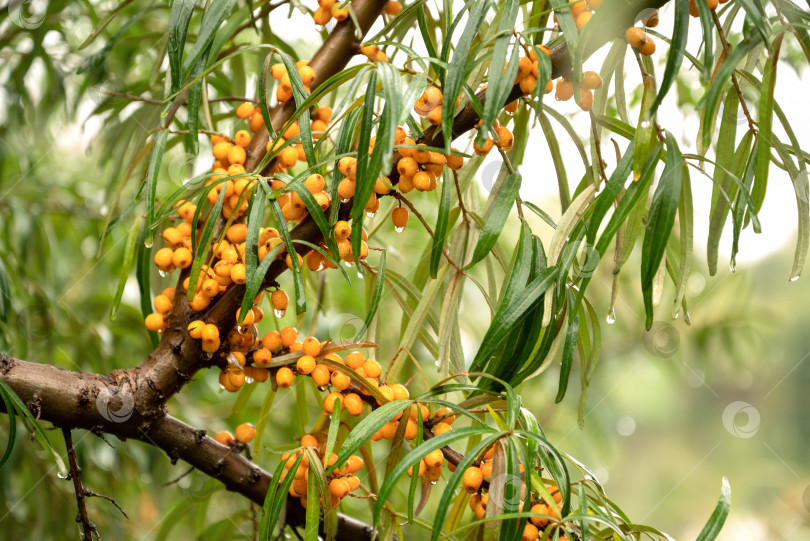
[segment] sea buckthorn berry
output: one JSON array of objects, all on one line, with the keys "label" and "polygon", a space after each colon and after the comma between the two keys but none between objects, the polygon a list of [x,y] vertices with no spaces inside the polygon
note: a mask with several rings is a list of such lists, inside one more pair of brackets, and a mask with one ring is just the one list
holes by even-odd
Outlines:
[{"label": "sea buckthorn berry", "polygon": [[335,237],[336,240],[344,240],[349,238],[351,234],[351,225],[347,221],[341,220],[336,223],[334,227]]},{"label": "sea buckthorn berry", "polygon": [[236,322],[240,325],[246,326],[250,326],[254,324],[255,320],[255,315],[252,309],[247,310],[244,316],[241,312],[242,310],[240,306],[240,308],[236,314]]},{"label": "sea buckthorn berry", "polygon": [[444,455],[440,449],[435,449],[426,455],[424,459],[425,463],[428,468],[435,468],[442,465],[444,461]]},{"label": "sea buckthorn berry", "polygon": [[263,347],[269,350],[269,351],[273,351],[282,345],[282,342],[280,334],[278,331],[270,331],[264,335],[261,341]]},{"label": "sea buckthorn berry", "polygon": [[219,348],[221,344],[220,339],[214,340],[202,340],[202,348],[204,352],[208,353],[212,353],[216,352]]},{"label": "sea buckthorn berry", "polygon": [[[553,508],[544,503],[539,503],[531,507],[531,513],[545,515],[558,518],[559,516]],[[546,526],[550,520],[549,518],[539,517],[531,517],[530,520],[535,526],[539,527]]]},{"label": "sea buckthorn berry", "polygon": [[321,345],[317,338],[313,337],[307,337],[302,343],[302,349],[305,354],[313,357],[317,357],[321,352]]},{"label": "sea buckthorn berry", "polygon": [[285,86],[284,84],[280,84],[276,89],[276,96],[279,102],[284,103],[292,99],[293,95],[292,90],[290,86]]},{"label": "sea buckthorn berry", "polygon": [[491,460],[483,462],[480,466],[480,468],[482,473],[485,478],[490,478],[492,474],[493,469],[493,465]]},{"label": "sea buckthorn berry", "polygon": [[319,445],[318,439],[312,435],[308,434],[301,437],[300,443],[301,447],[318,447]]},{"label": "sea buckthorn berry", "polygon": [[533,541],[539,538],[539,532],[538,528],[531,523],[527,523],[524,527],[522,534],[521,541]]},{"label": "sea buckthorn berry", "polygon": [[577,2],[570,5],[570,13],[574,21],[582,13],[586,12],[587,8],[586,2],[583,0]]},{"label": "sea buckthorn berry", "polygon": [[[253,115],[255,108],[254,103],[246,102],[239,105],[236,110],[236,116],[241,119],[248,119]],[[213,136],[212,141],[213,143]]]},{"label": "sea buckthorn berry", "polygon": [[426,117],[431,125],[438,126],[442,124],[443,111],[441,105],[438,105],[429,112]]},{"label": "sea buckthorn berry", "polygon": [[444,423],[439,423],[433,427],[433,432],[435,436],[437,436],[452,430],[452,426],[448,424]]},{"label": "sea buckthorn berry", "polygon": [[304,85],[309,85],[315,80],[316,74],[313,68],[309,66],[303,66],[298,69],[299,75]]},{"label": "sea buckthorn berry", "polygon": [[327,105],[322,105],[317,108],[315,115],[316,119],[321,121],[325,123],[330,123],[333,112],[332,108]]},{"label": "sea buckthorn berry", "polygon": [[237,243],[245,242],[247,235],[247,225],[243,223],[234,224],[229,227],[226,233],[227,238],[230,242]]},{"label": "sea buckthorn berry", "polygon": [[625,39],[630,46],[634,48],[639,49],[649,39],[645,32],[641,28],[635,27],[631,27],[626,30],[625,35]]},{"label": "sea buckthorn berry", "polygon": [[277,156],[277,159],[280,165],[287,169],[294,167],[298,160],[298,153],[295,147],[287,146],[281,150]]},{"label": "sea buckthorn berry", "polygon": [[162,331],[165,327],[165,323],[163,314],[159,313],[152,313],[147,315],[145,319],[145,325],[148,330],[153,331]]},{"label": "sea buckthorn berry", "polygon": [[[512,114],[516,113],[519,104],[518,100],[512,100],[514,101],[508,103],[504,108],[504,111],[508,114]],[[536,79],[536,74],[535,77]]]},{"label": "sea buckthorn berry", "polygon": [[337,478],[330,481],[329,487],[330,494],[335,497],[341,499],[345,497],[350,491],[349,484],[342,478]]},{"label": "sea buckthorn berry", "polygon": [[393,400],[405,399],[409,399],[409,393],[406,387],[400,384],[395,384],[391,386],[393,394]]},{"label": "sea buckthorn berry", "polygon": [[639,54],[646,56],[650,56],[655,53],[656,48],[654,40],[650,37],[647,37],[646,42],[640,47],[638,49]]},{"label": "sea buckthorn berry", "polygon": [[328,394],[325,398],[323,402],[323,409],[326,414],[332,414],[334,410],[334,403],[337,399],[342,408],[343,400],[343,395],[338,392],[333,392]]},{"label": "sea buckthorn berry", "polygon": [[598,89],[602,87],[602,81],[601,76],[597,73],[593,71],[587,71],[583,73],[581,83],[581,87],[589,90],[593,90]]},{"label": "sea buckthorn berry", "polygon": [[365,362],[365,358],[362,352],[355,351],[348,354],[345,359],[345,365],[355,370],[361,367]]},{"label": "sea buckthorn berry", "polygon": [[642,19],[642,24],[647,27],[653,28],[658,26],[659,20],[659,15],[658,10],[654,10],[651,14]]},{"label": "sea buckthorn berry", "polygon": [[[286,263],[288,269],[292,270],[293,268],[292,260],[290,256],[290,254],[287,254],[285,259]],[[300,254],[296,252],[295,254],[298,261],[299,268],[303,266],[303,259]]]},{"label": "sea buckthorn berry", "polygon": [[246,159],[246,154],[245,150],[242,146],[234,145],[229,148],[227,157],[229,162],[232,164],[243,164]]},{"label": "sea buckthorn berry", "polygon": [[308,176],[304,183],[306,188],[311,194],[315,194],[324,190],[325,185],[325,181],[323,176],[319,174],[313,174]]},{"label": "sea buckthorn berry", "polygon": [[264,119],[260,111],[256,110],[250,118],[249,123],[249,129],[254,133],[260,130],[264,125]]},{"label": "sea buckthorn berry", "polygon": [[[415,148],[397,148],[397,150],[401,156],[406,157],[413,157],[415,153]],[[407,137],[399,144],[404,145],[414,145],[416,142],[412,139]]]},{"label": "sea buckthorn berry", "polygon": [[413,184],[416,189],[420,191],[429,191],[430,187],[430,178],[427,172],[423,171],[418,171],[413,177]]},{"label": "sea buckthorn berry", "polygon": [[488,154],[494,146],[494,142],[492,138],[488,137],[483,145],[479,146],[476,141],[473,144],[474,150],[479,156],[483,156]]},{"label": "sea buckthorn berry", "polygon": [[254,426],[250,423],[243,423],[236,427],[234,434],[235,439],[241,443],[246,444],[253,440],[255,436],[256,430]]},{"label": "sea buckthorn berry", "polygon": [[351,379],[347,375],[343,373],[338,371],[334,371],[331,375],[330,381],[333,386],[340,391],[346,390],[351,384]]},{"label": "sea buckthorn berry", "polygon": [[204,321],[199,320],[195,320],[189,324],[187,329],[191,338],[196,339],[200,339],[202,336],[202,332],[205,325]]},{"label": "sea buckthorn berry", "polygon": [[[414,157],[415,161],[419,164],[424,164],[430,162],[430,151],[425,148],[416,148],[414,153]],[[418,147],[427,147],[423,144],[419,144]]]},{"label": "sea buckthorn berry", "polygon": [[240,130],[235,133],[234,138],[234,143],[238,146],[244,148],[248,146],[251,140],[251,133],[247,130]]},{"label": "sea buckthorn berry", "polygon": [[533,92],[537,84],[537,78],[532,75],[528,75],[521,79],[519,83],[520,90],[525,94],[529,94]]},{"label": "sea buckthorn berry", "polygon": [[205,341],[218,341],[220,338],[219,330],[217,326],[212,324],[206,324],[201,330],[200,334],[200,338]]},{"label": "sea buckthorn berry", "polygon": [[172,227],[167,227],[162,233],[163,238],[166,243],[173,247],[179,246],[183,244],[183,236],[177,229]]},{"label": "sea buckthorn berry", "polygon": [[392,17],[399,15],[402,10],[402,6],[400,2],[396,0],[391,0],[386,3],[384,10],[386,14]]},{"label": "sea buckthorn berry", "polygon": [[287,389],[292,385],[293,381],[294,375],[291,369],[285,366],[278,369],[276,375],[276,382],[279,387],[283,389]]},{"label": "sea buckthorn berry", "polygon": [[323,387],[329,384],[330,380],[330,375],[329,371],[327,367],[323,365],[317,365],[314,369],[310,375],[315,383],[318,387]]},{"label": "sea buckthorn berry", "polygon": [[349,16],[348,5],[343,7],[337,2],[331,7],[331,14],[333,18],[340,22],[346,20]]},{"label": "sea buckthorn berry", "polygon": [[[426,465],[424,459],[420,459],[417,476],[421,478],[424,474],[426,470]],[[408,468],[408,475],[412,477],[412,473],[413,467]]]},{"label": "sea buckthorn berry", "polygon": [[582,110],[586,111],[590,111],[593,105],[593,92],[584,88],[580,88],[580,96],[578,101],[577,99],[577,104]]},{"label": "sea buckthorn berry", "polygon": [[230,446],[235,443],[235,439],[233,435],[228,431],[219,431],[215,436],[214,440],[222,445],[226,446]]},{"label": "sea buckthorn berry", "polygon": [[410,192],[414,189],[413,180],[413,176],[400,176],[400,178],[397,187],[398,191],[403,194],[406,194]]},{"label": "sea buckthorn berry", "polygon": [[509,151],[512,147],[513,141],[513,135],[509,129],[503,126],[502,126],[497,130],[498,138],[498,146],[505,151]]},{"label": "sea buckthorn berry", "polygon": [[155,309],[158,313],[165,314],[171,310],[172,306],[172,301],[167,297],[161,294],[156,296],[154,300],[154,305]]},{"label": "sea buckthorn berry", "polygon": [[409,217],[409,210],[405,207],[397,207],[392,210],[391,216],[393,224],[397,232],[400,232],[404,230],[407,224]]},{"label": "sea buckthorn berry", "polygon": [[415,439],[417,434],[418,428],[416,422],[408,418],[405,431],[404,438],[409,441]]},{"label": "sea buckthorn berry", "polygon": [[[463,165],[463,157],[458,155],[448,154],[446,157],[446,163],[448,167],[452,170],[456,170],[460,169]],[[452,150],[458,151],[454,147]]]},{"label": "sea buckthorn berry", "polygon": [[582,30],[586,25],[589,21],[593,15],[592,13],[588,12],[584,12],[576,17],[575,23],[578,29],[578,30]]},{"label": "sea buckthorn berry", "polygon": [[313,137],[313,139],[317,140],[326,132],[327,128],[326,123],[320,120],[314,120],[311,124],[311,130]]},{"label": "sea buckthorn berry", "polygon": [[603,0],[588,0],[588,4],[590,8],[594,11],[598,10],[601,5]]},{"label": "sea buckthorn berry", "polygon": [[312,356],[308,355],[304,355],[297,360],[296,365],[296,369],[300,374],[307,375],[313,372],[316,366],[316,361]]},{"label": "sea buckthorn berry", "polygon": [[210,298],[216,296],[219,292],[219,284],[214,278],[208,278],[202,281],[202,286],[200,292],[204,295]]},{"label": "sea buckthorn berry", "polygon": [[574,90],[574,86],[571,80],[564,79],[560,79],[557,84],[556,88],[555,99],[559,101],[567,101],[573,97]]},{"label": "sea buckthorn berry", "polygon": [[363,368],[365,372],[367,377],[376,378],[380,377],[382,372],[381,367],[374,359],[369,359],[364,362]]},{"label": "sea buckthorn berry", "polygon": [[331,6],[328,8],[321,6],[319,6],[313,14],[313,19],[315,23],[321,26],[327,25],[332,18]]},{"label": "sea buckthorn berry", "polygon": [[412,158],[408,157],[403,157],[398,161],[397,166],[397,170],[401,176],[405,176],[412,177],[418,170],[418,165],[416,161]]},{"label": "sea buckthorn berry", "polygon": [[154,261],[157,266],[162,269],[169,268],[173,263],[173,250],[170,248],[162,248],[156,252],[154,257]]},{"label": "sea buckthorn berry", "polygon": [[354,393],[348,393],[344,398],[343,406],[349,414],[353,416],[357,416],[361,414],[363,410],[364,404],[360,396]]},{"label": "sea buckthorn berry", "polygon": [[233,145],[227,141],[221,141],[213,146],[212,152],[215,158],[221,161],[228,160],[228,154],[230,149]]},{"label": "sea buckthorn berry", "polygon": [[267,366],[270,362],[272,358],[272,355],[270,350],[264,347],[254,350],[252,358],[254,363],[260,366]]},{"label": "sea buckthorn berry", "polygon": [[441,418],[440,423],[452,424],[456,419],[454,413],[451,409],[446,407],[442,407],[437,410],[434,414],[434,418]]},{"label": "sea buckthorn berry", "polygon": [[281,342],[283,346],[288,347],[293,345],[297,339],[298,333],[297,329],[291,326],[287,326],[282,328],[280,332]]},{"label": "sea buckthorn berry", "polygon": [[278,311],[283,311],[287,309],[289,302],[289,298],[287,294],[284,290],[279,288],[274,291],[271,295],[271,303],[274,309]]},{"label": "sea buckthorn berry", "polygon": [[233,282],[239,284],[244,284],[246,279],[246,272],[245,265],[238,263],[233,265],[231,269],[230,277]]}]

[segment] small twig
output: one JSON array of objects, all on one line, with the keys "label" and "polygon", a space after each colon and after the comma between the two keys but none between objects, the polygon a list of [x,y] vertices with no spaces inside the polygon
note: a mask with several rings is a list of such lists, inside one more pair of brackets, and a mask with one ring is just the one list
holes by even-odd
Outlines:
[{"label": "small twig", "polygon": [[164,484],[163,486],[167,487],[177,483],[184,478],[193,472],[195,468],[194,467],[190,467],[190,468],[180,475],[174,479]]},{"label": "small twig", "polygon": [[86,508],[85,497],[87,493],[82,485],[81,478],[81,470],[78,465],[70,427],[62,429],[69,461],[70,477],[73,481],[78,510],[77,522],[81,522],[83,529],[83,537],[84,541],[92,541],[92,534],[95,533],[97,538],[100,539],[96,527],[90,520]]},{"label": "small twig", "polygon": [[604,166],[605,165],[602,157],[601,148],[601,144],[599,136],[598,131],[595,114],[591,109],[589,113],[591,121],[591,124],[596,152],[599,165],[601,180],[606,183],[607,179]]},{"label": "small twig", "polygon": [[95,492],[91,490],[84,488],[84,495],[87,497],[96,497],[107,500],[111,503],[123,514],[125,518],[129,518],[127,514],[114,498],[101,494]]},{"label": "small twig", "polygon": [[469,223],[469,219],[468,212],[464,203],[461,190],[457,171],[454,170],[453,173],[454,182],[457,193],[458,200],[460,209],[462,213],[463,219]]},{"label": "small twig", "polygon": [[[743,94],[740,87],[738,79],[735,72],[732,72],[731,77],[732,83],[738,96],[739,101],[748,122],[750,129],[755,135],[758,131],[756,123],[752,118]],[[718,32],[719,37],[723,47],[724,52],[727,56],[731,54],[731,48],[727,40],[716,12],[712,10],[711,13],[714,24]]]}]

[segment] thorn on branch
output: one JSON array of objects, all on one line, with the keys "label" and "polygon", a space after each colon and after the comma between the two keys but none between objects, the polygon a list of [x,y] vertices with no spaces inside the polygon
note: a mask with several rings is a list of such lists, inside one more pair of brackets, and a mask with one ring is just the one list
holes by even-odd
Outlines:
[{"label": "thorn on branch", "polygon": [[111,503],[123,514],[125,518],[129,519],[128,515],[127,515],[123,509],[114,498],[101,494],[95,492],[84,487],[84,496],[89,497],[96,497],[107,500]]},{"label": "thorn on branch", "polygon": [[82,524],[83,534],[84,541],[92,541],[94,532],[98,539],[100,539],[97,529],[94,523],[90,521],[86,507],[85,496],[87,496],[87,491],[83,488],[81,478],[81,470],[78,465],[71,432],[69,428],[62,429],[69,461],[70,474],[68,478],[73,480],[78,510],[77,521]]}]

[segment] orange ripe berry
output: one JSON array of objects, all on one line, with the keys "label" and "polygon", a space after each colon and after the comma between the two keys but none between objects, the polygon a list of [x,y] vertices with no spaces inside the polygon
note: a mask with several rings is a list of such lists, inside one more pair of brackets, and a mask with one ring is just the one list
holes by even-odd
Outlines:
[{"label": "orange ripe berry", "polygon": [[332,108],[326,105],[321,105],[316,111],[315,115],[317,120],[327,123],[331,121],[331,117],[333,112]]},{"label": "orange ripe berry", "polygon": [[[504,108],[504,111],[509,114],[513,114],[517,111],[519,103],[518,100],[512,100],[514,101],[508,103]],[[532,69],[536,69],[536,62]],[[534,72],[531,73],[534,74]]]},{"label": "orange ripe berry", "polygon": [[529,94],[533,92],[537,84],[537,78],[532,75],[526,75],[519,83],[520,90],[525,94]]},{"label": "orange ripe berry", "polygon": [[[249,102],[245,102],[238,106],[235,113],[238,118],[243,119],[248,119],[253,115],[255,108],[254,104]],[[213,136],[212,141],[213,143]]]},{"label": "orange ripe berry", "polygon": [[588,0],[588,4],[590,8],[594,11],[596,11],[602,4],[602,0]]},{"label": "orange ripe berry", "polygon": [[393,394],[392,398],[393,400],[408,399],[409,395],[407,388],[400,384],[395,384],[391,386],[391,388]]},{"label": "orange ripe berry", "polygon": [[601,76],[597,73],[593,71],[587,71],[583,73],[581,83],[581,87],[585,89],[590,90],[598,89],[602,87],[602,81]]},{"label": "orange ripe berry", "polygon": [[326,132],[327,128],[326,124],[320,120],[314,120],[311,125],[311,131],[313,135],[313,139],[317,140],[322,135]]},{"label": "orange ripe berry", "polygon": [[398,161],[397,166],[397,170],[401,176],[405,176],[412,177],[418,170],[418,164],[413,158],[409,157],[403,157]]},{"label": "orange ripe berry", "polygon": [[433,432],[436,437],[437,436],[450,431],[452,430],[452,426],[448,424],[441,422],[443,423],[438,423],[435,427],[434,425]]},{"label": "orange ripe berry", "polygon": [[226,233],[227,238],[230,242],[237,243],[245,242],[247,235],[247,225],[243,223],[237,223],[239,224],[234,224],[229,227]]},{"label": "orange ripe berry", "polygon": [[[446,163],[448,167],[452,170],[459,170],[463,165],[463,157],[458,155],[448,154],[446,157]],[[453,148],[452,150],[458,150]]]},{"label": "orange ripe berry", "polygon": [[577,16],[575,21],[576,27],[577,25],[578,30],[582,30],[586,25],[589,21],[593,15],[591,12],[585,12]]},{"label": "orange ripe berry", "polygon": [[483,156],[488,154],[494,146],[494,142],[491,137],[488,137],[485,142],[483,146],[479,146],[475,141],[473,145],[475,151],[479,156]]},{"label": "orange ripe berry", "polygon": [[232,164],[243,164],[246,159],[246,154],[245,150],[242,146],[236,145],[232,145],[228,151],[227,157],[229,162]]},{"label": "orange ripe berry", "polygon": [[343,406],[349,414],[353,416],[357,416],[361,414],[364,408],[364,404],[360,396],[354,393],[350,393],[345,396],[343,403]]},{"label": "orange ripe berry", "polygon": [[289,301],[288,296],[284,290],[279,288],[274,291],[271,295],[271,303],[274,309],[278,311],[284,311],[288,307]]},{"label": "orange ripe berry", "polygon": [[556,88],[555,99],[559,101],[566,101],[573,97],[574,87],[573,82],[569,80],[565,79],[560,79],[557,84]]},{"label": "orange ripe berry", "polygon": [[409,216],[409,210],[405,207],[397,207],[392,210],[391,216],[393,224],[397,232],[404,230],[407,224]]},{"label": "orange ripe berry", "polygon": [[444,455],[440,449],[435,449],[426,455],[424,459],[425,463],[428,468],[435,468],[442,465],[444,461]]},{"label": "orange ripe berry", "polygon": [[227,446],[231,446],[235,441],[234,436],[228,431],[219,431],[215,436],[214,440],[222,445]]},{"label": "orange ripe berry", "polygon": [[[288,269],[292,270],[293,268],[292,260],[289,254],[287,254],[285,259]],[[299,267],[303,267],[303,258],[299,255],[301,254],[296,253],[296,255],[298,262]]]},{"label": "orange ripe berry", "polygon": [[250,118],[249,127],[252,132],[256,132],[260,130],[264,125],[264,119],[261,113],[261,111],[257,110],[253,114]]},{"label": "orange ripe berry", "polygon": [[365,362],[365,358],[362,352],[355,351],[348,354],[345,359],[345,364],[354,370],[356,370],[361,367],[362,367]]},{"label": "orange ripe berry", "polygon": [[282,340],[279,331],[271,331],[266,333],[262,339],[262,346],[270,351],[273,351],[282,345]]},{"label": "orange ripe berry", "polygon": [[[422,477],[426,471],[426,467],[425,463],[423,459],[421,459],[419,463],[417,476]],[[412,477],[412,468],[411,466],[408,470],[408,475]]]},{"label": "orange ripe berry", "polygon": [[294,375],[291,369],[285,366],[278,369],[276,375],[276,382],[279,387],[283,389],[287,389],[292,385],[293,381]]},{"label": "orange ripe berry", "polygon": [[194,339],[200,339],[202,336],[202,332],[205,325],[204,321],[199,320],[195,320],[190,323],[187,328],[189,332],[189,336]]},{"label": "orange ripe berry", "polygon": [[323,365],[317,365],[314,369],[310,374],[313,380],[318,387],[323,387],[329,384],[330,379],[330,375],[329,371],[327,367]]},{"label": "orange ripe berry", "polygon": [[173,247],[179,246],[183,244],[184,236],[177,229],[172,227],[168,227],[162,232],[162,236],[165,242],[169,245]]},{"label": "orange ripe berry", "polygon": [[[415,153],[415,148],[397,148],[397,150],[402,157],[413,157]],[[399,144],[404,145],[415,145],[415,141],[412,139],[407,137]]]},{"label": "orange ripe berry", "polygon": [[341,7],[339,3],[336,2],[331,9],[331,14],[333,18],[340,22],[346,20],[349,16],[348,6]]},{"label": "orange ripe berry", "polygon": [[147,315],[145,319],[145,325],[148,330],[153,331],[162,331],[165,327],[165,323],[163,314],[159,313],[152,313]]},{"label": "orange ripe berry", "polygon": [[245,265],[240,263],[234,265],[231,269],[230,277],[233,282],[239,284],[244,284],[246,277],[246,272]]},{"label": "orange ripe berry", "polygon": [[646,41],[638,50],[639,54],[646,56],[650,56],[655,53],[656,48],[654,40],[649,36]]},{"label": "orange ripe berry", "polygon": [[234,141],[237,146],[244,148],[248,146],[251,140],[251,133],[247,130],[238,130],[234,136]]},{"label": "orange ripe berry", "polygon": [[350,491],[350,487],[348,483],[342,478],[338,478],[331,480],[329,486],[330,494],[336,498],[341,499],[345,497]]},{"label": "orange ripe berry", "polygon": [[575,3],[570,6],[570,14],[575,21],[579,15],[583,13],[587,10],[586,2],[583,0]]},{"label": "orange ripe berry", "polygon": [[427,118],[430,124],[436,126],[441,125],[442,123],[443,110],[441,105],[439,105],[434,108],[428,113]]},{"label": "orange ripe berry", "polygon": [[317,357],[321,351],[321,347],[320,343],[316,338],[312,337],[308,337],[303,341],[302,345],[302,349],[305,354],[313,357]]},{"label": "orange ripe berry", "polygon": [[216,159],[221,161],[228,160],[228,154],[230,149],[233,145],[227,141],[223,141],[216,143],[213,147],[212,152]]},{"label": "orange ripe berry", "polygon": [[631,27],[626,30],[625,35],[625,39],[630,46],[639,49],[648,39],[646,32],[640,28],[636,27]]},{"label": "orange ripe berry", "polygon": [[343,373],[338,371],[334,371],[331,375],[331,382],[333,386],[337,389],[341,391],[348,389],[351,384],[351,379],[347,375]]},{"label": "orange ripe berry", "polygon": [[280,81],[285,74],[287,73],[285,65],[280,62],[275,64],[271,68],[271,76],[275,79]]},{"label": "orange ripe berry", "polygon": [[349,238],[351,234],[351,225],[347,221],[341,220],[336,222],[334,227],[335,237],[336,240],[343,240]]},{"label": "orange ripe berry", "polygon": [[241,307],[236,314],[236,322],[240,325],[246,326],[248,327],[254,324],[255,320],[255,315],[252,309],[247,310],[245,314],[241,314]]},{"label": "orange ripe berry", "polygon": [[154,260],[155,264],[161,269],[170,267],[173,263],[173,250],[170,248],[162,248],[155,253]]},{"label": "orange ripe berry", "polygon": [[[424,164],[430,162],[430,151],[426,149],[422,148],[416,148],[414,153],[414,157],[415,161],[419,164]],[[424,147],[427,145],[422,144],[418,144],[419,147]]]},{"label": "orange ripe berry", "polygon": [[486,461],[481,464],[480,468],[482,473],[485,478],[490,478],[492,474],[493,466],[491,459],[490,461]]},{"label": "orange ripe berry", "polygon": [[270,362],[272,358],[271,350],[264,347],[254,351],[252,357],[254,363],[260,366],[267,366]]},{"label": "orange ripe berry", "polygon": [[281,166],[288,169],[292,167],[297,163],[298,159],[298,152],[296,148],[291,146],[287,146],[281,150],[277,156],[277,160]]},{"label": "orange ripe berry", "polygon": [[284,103],[290,100],[293,96],[291,87],[280,84],[276,89],[276,96],[279,102]]},{"label": "orange ripe berry", "polygon": [[334,403],[337,399],[342,408],[343,400],[343,395],[338,392],[333,392],[328,394],[325,398],[323,402],[323,409],[326,414],[332,414],[334,410]]},{"label": "orange ripe berry", "polygon": [[313,372],[316,366],[316,361],[312,356],[308,355],[304,355],[298,359],[296,365],[296,369],[300,374],[307,375]]},{"label": "orange ripe berry", "polygon": [[236,427],[234,434],[235,435],[235,439],[241,443],[246,444],[253,440],[255,436],[256,430],[254,426],[250,423],[243,423]]},{"label": "orange ripe berry", "polygon": [[[552,517],[559,517],[555,510],[548,505],[543,503],[533,505],[531,508],[531,513],[551,516]],[[531,517],[530,520],[535,526],[540,527],[545,526],[549,523],[550,519],[549,518],[539,517]]]},{"label": "orange ripe berry", "polygon": [[329,23],[332,18],[331,8],[327,8],[320,5],[313,14],[313,18],[314,22],[318,25],[323,26]]},{"label": "orange ripe berry", "polygon": [[399,1],[395,0],[391,0],[386,3],[384,9],[385,13],[390,16],[393,17],[397,16],[402,10],[402,6]]},{"label": "orange ripe berry", "polygon": [[154,306],[156,311],[161,314],[166,314],[171,310],[172,306],[172,300],[164,295],[161,294],[156,296],[154,300]]},{"label": "orange ripe berry", "polygon": [[430,187],[430,178],[427,172],[423,171],[418,171],[412,178],[414,188],[420,191],[429,191]]},{"label": "orange ripe berry", "polygon": [[498,146],[502,148],[503,150],[508,151],[512,148],[513,142],[513,135],[509,129],[503,126],[500,126],[497,131],[499,141],[498,142]]},{"label": "orange ripe berry", "polygon": [[592,91],[581,88],[579,100],[577,100],[577,105],[584,111],[590,111],[593,105],[593,101],[594,99]]},{"label": "orange ripe berry", "polygon": [[533,541],[539,538],[539,531],[536,526],[531,523],[527,523],[524,527],[524,529],[522,534],[521,541]]},{"label": "orange ripe berry", "polygon": [[299,75],[304,85],[309,85],[315,80],[316,74],[313,68],[309,66],[303,66],[298,69]]},{"label": "orange ripe berry", "polygon": [[206,324],[202,329],[200,334],[200,338],[205,341],[217,341],[220,339],[219,330],[217,326],[212,324]]},{"label": "orange ripe berry", "polygon": [[372,359],[367,359],[363,365],[363,369],[367,377],[376,378],[380,377],[382,372],[381,367],[376,361]]},{"label": "orange ripe berry", "polygon": [[280,332],[281,342],[284,347],[289,347],[293,345],[297,339],[298,333],[297,329],[291,326],[287,326],[282,328]]},{"label": "orange ripe berry", "polygon": [[659,21],[659,17],[658,10],[654,10],[651,14],[646,17],[642,19],[642,24],[647,27],[653,28],[658,26]]}]

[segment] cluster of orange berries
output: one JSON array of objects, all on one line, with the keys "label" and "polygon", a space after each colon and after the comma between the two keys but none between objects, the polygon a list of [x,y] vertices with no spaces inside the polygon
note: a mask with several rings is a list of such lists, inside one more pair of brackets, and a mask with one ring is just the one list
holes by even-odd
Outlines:
[{"label": "cluster of orange berries", "polygon": [[[496,146],[506,151],[511,150],[514,140],[513,134],[507,127],[503,126],[495,119],[491,130],[497,135],[497,140],[494,140],[491,135],[487,137],[483,145],[479,145],[474,140],[473,147],[477,155],[482,156],[486,155]],[[480,119],[476,127],[480,129],[482,125]]]},{"label": "cluster of orange berries", "polygon": [[[602,87],[603,82],[600,75],[593,71],[587,71],[582,74],[582,78],[580,82],[580,95],[576,102],[582,110],[587,111],[591,110],[594,98],[593,91]],[[575,92],[573,80],[565,78],[560,78],[557,83],[555,93],[555,99],[559,101],[566,101],[572,98]]]},{"label": "cluster of orange berries", "polygon": [[[442,173],[445,166],[452,170],[459,170],[463,165],[463,157],[453,154],[445,154],[430,150],[423,144],[416,145],[415,141],[408,137],[404,129],[398,126],[395,136],[395,142],[398,159],[395,160],[399,178],[397,189],[404,194],[408,193],[415,189],[421,192],[427,192],[435,190],[438,185],[438,178]],[[440,108],[441,100],[441,93],[438,88],[430,87],[424,93],[439,96],[438,105],[434,105],[432,110]],[[420,109],[424,112],[428,109]],[[457,152],[456,148],[451,149]],[[436,102],[431,100],[431,104]]]},{"label": "cluster of orange berries", "polygon": [[382,51],[378,45],[372,45],[368,45],[360,47],[360,52],[365,56],[372,62],[386,62],[388,59],[387,55]]},{"label": "cluster of orange berries", "polygon": [[690,12],[691,16],[695,17],[699,17],[699,10],[696,1],[705,1],[711,11],[715,11],[719,4],[725,4],[730,0],[690,0]]},{"label": "cluster of orange berries", "polygon": [[[462,483],[466,491],[471,494],[469,504],[471,509],[478,519],[483,519],[486,515],[489,493],[484,488],[484,482],[489,480],[492,474],[494,448],[490,447],[475,461],[473,466],[469,467],[462,476]],[[524,529],[522,536],[522,541],[533,541],[539,538],[542,530],[549,525],[552,519],[540,516],[534,516],[529,519]],[[558,506],[545,501],[541,498],[536,498],[531,505],[530,512],[535,514],[542,515],[556,519],[560,518]],[[561,503],[562,497],[558,487],[546,485],[547,490],[556,504]],[[523,512],[523,501],[525,494],[526,486],[522,483],[520,496],[521,500],[517,512]],[[567,541],[568,537],[562,535],[557,539]],[[523,465],[520,470],[523,474]]]},{"label": "cluster of orange berries", "polygon": [[214,439],[219,443],[225,446],[230,447],[238,445],[247,445],[254,439],[256,432],[255,427],[250,423],[243,423],[237,426],[233,434],[228,431],[221,431],[216,434]]},{"label": "cluster of orange berries", "polygon": [[[360,481],[356,474],[365,466],[362,458],[356,455],[350,455],[341,468],[336,468],[334,472],[327,475],[331,503],[331,507],[335,508],[343,498],[360,487]],[[289,492],[290,496],[299,498],[303,506],[307,505],[306,499],[310,467],[309,456],[302,450],[298,450],[293,453],[284,453],[281,457],[285,469],[282,474],[281,481],[288,475],[294,476]],[[333,453],[327,458],[325,454],[326,450],[326,442],[320,442],[315,435],[307,434],[300,439],[301,448],[315,448],[324,468],[332,467],[337,461],[337,455]],[[291,472],[292,468],[301,453],[305,453],[296,470]]]},{"label": "cluster of orange berries", "polygon": [[[295,121],[274,141],[267,141],[266,151],[274,155],[276,162],[271,169],[270,173],[284,172],[295,166],[298,161],[307,161],[302,142],[288,143],[288,141],[300,136],[300,122]],[[325,133],[331,120],[332,112],[331,107],[323,105],[314,109],[310,126],[313,141],[319,140]]]},{"label": "cluster of orange berries", "polygon": [[[276,63],[271,68],[271,76],[280,83],[276,89],[276,98],[281,103],[285,103],[293,98],[292,83],[285,64],[281,63]],[[298,60],[296,64],[297,71],[307,93],[311,92],[309,87],[315,79],[316,74],[314,69],[308,65],[308,61],[304,60]]]},{"label": "cluster of orange berries", "polygon": [[[602,0],[583,0],[569,5],[570,13],[579,31],[581,31],[590,20],[594,13],[602,4]],[[557,23],[556,13],[553,20]]]},{"label": "cluster of orange berries", "polygon": [[[343,2],[336,0],[318,0],[318,7],[313,13],[313,20],[317,25],[324,26],[334,19],[339,22],[341,22],[349,18],[349,1]],[[397,0],[391,0],[383,7],[386,14],[393,17],[399,14],[402,10],[402,4]]]},{"label": "cluster of orange berries", "polygon": [[[636,27],[629,27],[625,33],[625,39],[630,46],[637,50],[639,54],[646,56],[650,56],[655,53],[656,48],[655,43],[651,37],[642,28]],[[652,13],[641,20],[643,26],[652,28],[657,26],[659,21],[658,15],[658,11],[654,10]],[[716,6],[717,0],[713,0]]]}]

